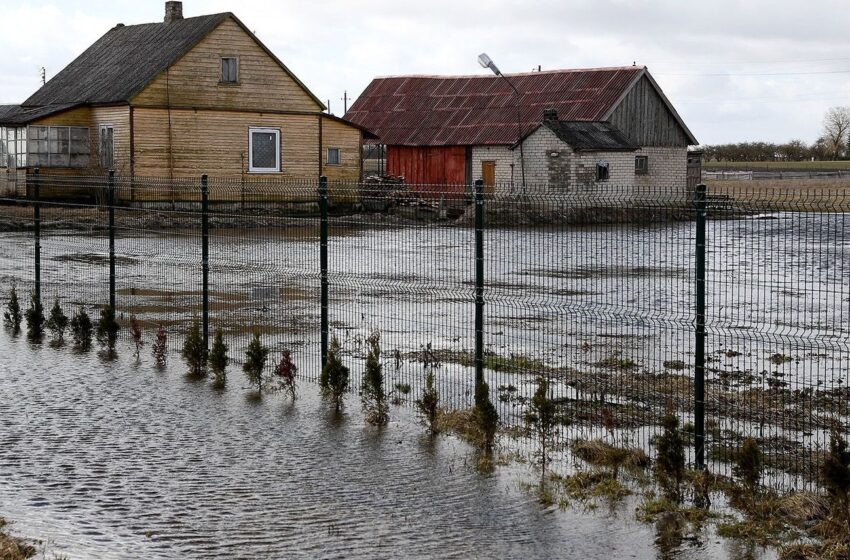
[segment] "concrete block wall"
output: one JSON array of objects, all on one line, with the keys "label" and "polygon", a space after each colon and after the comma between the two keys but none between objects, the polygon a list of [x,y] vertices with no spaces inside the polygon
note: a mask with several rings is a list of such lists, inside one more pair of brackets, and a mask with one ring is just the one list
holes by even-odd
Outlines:
[{"label": "concrete block wall", "polygon": [[[521,179],[518,156],[516,163],[514,160],[514,155],[511,149],[506,146],[477,146],[472,148],[472,181],[482,179],[482,161],[495,161],[496,181],[497,185],[509,185],[513,179],[516,184],[521,183]],[[512,171],[512,164],[516,164]]]},{"label": "concrete block wall", "polygon": [[676,195],[685,194],[687,187],[687,147],[644,147],[633,154],[648,156],[648,174],[635,176],[635,184],[639,187],[656,191],[666,192]]}]

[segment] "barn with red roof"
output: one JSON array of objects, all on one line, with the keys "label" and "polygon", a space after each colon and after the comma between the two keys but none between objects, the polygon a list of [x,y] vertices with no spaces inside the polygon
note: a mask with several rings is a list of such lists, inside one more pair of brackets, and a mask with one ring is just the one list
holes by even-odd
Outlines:
[{"label": "barn with red roof", "polygon": [[544,71],[520,74],[460,76],[403,76],[375,78],[347,112],[344,118],[375,133],[386,148],[386,173],[405,177],[413,185],[442,185],[441,190],[460,192],[473,181],[481,178],[489,188],[539,190],[545,188],[570,188],[589,184],[643,185],[671,189],[686,188],[687,147],[698,142],[645,66]]}]

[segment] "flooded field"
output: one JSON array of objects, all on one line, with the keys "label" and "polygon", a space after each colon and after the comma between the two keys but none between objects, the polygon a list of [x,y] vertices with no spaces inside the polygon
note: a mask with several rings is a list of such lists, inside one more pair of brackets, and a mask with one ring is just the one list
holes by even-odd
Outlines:
[{"label": "flooded field", "polygon": [[[504,425],[522,428],[525,407],[538,375],[549,376],[554,397],[575,422],[564,438],[597,437],[610,431],[648,449],[666,409],[677,411],[687,431],[694,414],[693,354],[695,313],[695,233],[692,221],[649,225],[551,226],[485,230],[485,374]],[[746,435],[757,436],[768,457],[770,483],[793,487],[810,484],[817,475],[817,460],[833,427],[846,432],[850,413],[847,372],[850,361],[850,238],[846,214],[795,213],[747,214],[735,219],[709,221],[707,245],[707,363],[706,414],[708,457],[716,471],[729,473],[728,457]],[[408,404],[419,395],[426,370],[434,371],[444,402],[456,409],[472,404],[474,329],[474,230],[451,225],[389,221],[380,216],[340,216],[331,218],[329,253],[330,324],[357,382],[363,369],[366,336],[380,330],[389,388],[404,387],[393,396]],[[211,326],[223,330],[236,360],[241,359],[251,331],[260,331],[275,360],[288,347],[306,380],[315,380],[319,369],[319,243],[317,218],[264,218],[266,227],[245,230],[213,226],[210,241]],[[149,343],[158,324],[166,326],[174,349],[201,308],[201,243],[198,229],[135,228],[131,217],[121,215],[116,243],[118,319],[140,318]],[[85,305],[93,316],[108,300],[107,239],[102,230],[72,231],[49,227],[54,209],[44,212],[46,228],[42,238],[42,291],[46,308],[57,296],[68,311]],[[16,282],[24,299],[32,286],[32,232],[0,233],[0,279],[5,288]],[[604,427],[605,416],[613,418],[614,426]]]},{"label": "flooded field", "polygon": [[470,558],[773,558],[771,554],[731,541],[722,541],[708,531],[701,537],[658,550],[653,526],[635,522],[633,502],[627,501],[612,510],[544,507],[521,486],[535,479],[535,473],[523,466],[502,467],[487,476],[473,470],[473,453],[465,444],[447,435],[432,440],[406,407],[393,407],[391,424],[381,431],[365,425],[354,395],[340,418],[319,401],[315,384],[302,384],[296,404],[278,395],[252,401],[241,372],[232,370],[229,389],[216,393],[207,384],[188,381],[174,351],[167,371],[156,370],[147,354],[137,363],[127,342],[121,344],[118,361],[105,362],[94,352],[76,355],[70,349],[31,344],[2,330],[0,340],[3,365],[0,369],[0,514],[15,522],[14,532],[47,540],[50,554],[65,554],[70,558],[339,558],[343,557]]}]

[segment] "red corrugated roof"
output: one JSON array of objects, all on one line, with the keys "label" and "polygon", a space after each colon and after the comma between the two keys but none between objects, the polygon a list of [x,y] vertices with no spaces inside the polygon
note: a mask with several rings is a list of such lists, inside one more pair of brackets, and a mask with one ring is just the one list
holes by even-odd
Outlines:
[{"label": "red corrugated roof", "polygon": [[517,112],[514,92],[505,80],[493,75],[467,76],[401,76],[374,79],[345,115],[346,119],[366,128],[378,135],[384,144],[414,146],[476,145],[512,145],[521,136],[540,124],[544,108],[556,108],[561,120],[580,121],[597,121],[602,119],[626,93],[644,71],[644,67],[631,67],[545,71],[523,74],[506,75],[520,92],[520,116],[521,128],[517,126]]}]

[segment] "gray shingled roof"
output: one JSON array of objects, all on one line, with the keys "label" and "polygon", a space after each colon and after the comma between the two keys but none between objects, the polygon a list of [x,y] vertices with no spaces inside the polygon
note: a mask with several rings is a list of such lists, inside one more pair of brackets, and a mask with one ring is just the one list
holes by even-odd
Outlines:
[{"label": "gray shingled roof", "polygon": [[564,142],[577,151],[636,151],[639,147],[631,143],[620,130],[605,121],[558,121],[544,120],[543,125],[550,129]]},{"label": "gray shingled roof", "polygon": [[189,50],[231,14],[222,13],[179,20],[168,23],[156,23],[115,27],[109,31],[23,103],[23,106],[40,106],[70,103],[84,103],[89,104],[126,102],[163,71]]},{"label": "gray shingled roof", "polygon": [[34,120],[40,119],[66,110],[74,107],[80,104],[76,103],[67,103],[63,104],[57,104],[39,107],[26,107],[19,105],[6,105],[0,106],[0,124],[5,125],[24,125]]}]

